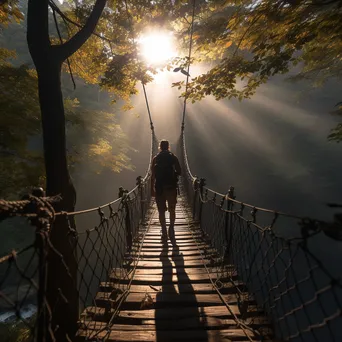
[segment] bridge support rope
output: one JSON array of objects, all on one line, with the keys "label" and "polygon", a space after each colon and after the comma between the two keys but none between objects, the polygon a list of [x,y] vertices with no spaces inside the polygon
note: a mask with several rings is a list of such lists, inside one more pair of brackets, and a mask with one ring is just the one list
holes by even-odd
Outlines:
[{"label": "bridge support rope", "polygon": [[340,214],[335,215],[335,222],[326,222],[304,218],[273,210],[257,207],[237,200],[232,186],[227,194],[216,192],[207,187],[204,179],[193,176],[189,166],[184,133],[181,133],[178,149],[183,170],[183,187],[188,201],[192,208],[193,218],[199,222],[204,235],[220,255],[223,271],[226,265],[234,265],[237,283],[232,278],[229,269],[225,271],[225,280],[222,285],[229,283],[236,284],[237,290],[243,282],[243,292],[237,291],[241,315],[249,312],[249,296],[253,295],[259,307],[267,313],[272,323],[275,336],[283,341],[338,341],[342,335],[339,324],[342,323],[342,286],[340,268],[328,265],[318,258],[319,245],[316,238],[342,240]]}]

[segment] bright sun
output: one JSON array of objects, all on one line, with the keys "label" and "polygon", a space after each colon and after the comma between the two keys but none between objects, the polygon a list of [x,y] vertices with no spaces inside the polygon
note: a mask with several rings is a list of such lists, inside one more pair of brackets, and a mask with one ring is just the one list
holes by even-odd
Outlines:
[{"label": "bright sun", "polygon": [[141,53],[146,61],[150,64],[154,64],[154,65],[162,63],[175,56],[176,53],[173,42],[173,37],[171,33],[155,32],[141,37],[139,40],[140,50],[141,48]]}]

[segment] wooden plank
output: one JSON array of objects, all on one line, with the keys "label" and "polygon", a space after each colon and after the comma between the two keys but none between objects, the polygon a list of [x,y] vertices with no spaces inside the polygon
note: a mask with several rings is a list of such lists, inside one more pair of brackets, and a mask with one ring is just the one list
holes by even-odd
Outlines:
[{"label": "wooden plank", "polygon": [[[174,230],[176,234],[184,235],[188,235],[195,234],[201,235],[205,234],[203,230],[199,226],[187,225],[188,224],[181,225],[179,224],[174,226]],[[161,225],[159,224],[153,224],[155,225],[150,225],[147,231],[147,234],[158,233],[161,231]],[[169,223],[168,225],[167,223],[167,230],[170,226]]]},{"label": "wooden plank", "polygon": [[207,244],[205,245],[210,246],[212,245],[207,241],[200,239],[202,240],[195,240],[191,238],[187,239],[180,240],[179,241],[177,237],[175,245],[173,240],[172,242],[169,237],[167,243],[162,243],[161,239],[161,235],[157,237],[156,236],[155,240],[147,240],[145,239],[143,244],[149,246],[158,246],[163,245],[163,246],[167,245],[171,248],[172,248],[179,246]]},{"label": "wooden plank", "polygon": [[[201,254],[190,255],[174,256],[160,256],[160,254],[149,256],[146,254],[140,256],[139,260],[142,261],[149,261],[160,262],[167,261],[165,262],[172,261],[170,262],[175,261],[181,260],[185,262],[190,261],[200,261],[204,258],[202,258]],[[212,258],[209,260],[214,259],[212,260],[217,260],[217,258]],[[203,259],[205,260],[207,260],[208,259]]]},{"label": "wooden plank", "polygon": [[203,341],[207,342],[230,341],[248,341],[248,337],[252,338],[256,336],[249,330],[235,329],[209,330],[163,330],[151,331],[137,330],[127,331],[111,330],[109,333],[106,328],[101,331],[83,330],[79,330],[76,338],[83,338],[88,337],[88,339],[96,338],[96,339],[100,340],[104,339],[109,342],[120,341],[139,341],[158,342],[163,341],[167,342],[182,341],[196,341],[200,342]]},{"label": "wooden plank", "polygon": [[[191,234],[188,229],[184,230],[175,230],[175,237],[178,238],[192,238],[195,236],[198,238],[200,238],[204,236],[201,232],[202,231],[197,230]],[[148,233],[146,233],[145,237],[154,238],[154,239],[161,235],[162,231],[163,230],[159,227],[154,229],[153,230],[149,229]]]},{"label": "wooden plank", "polygon": [[208,253],[210,251],[214,251],[213,248],[212,248],[208,246],[202,245],[198,247],[196,245],[190,246],[180,246],[176,249],[164,247],[161,243],[160,246],[143,246],[141,249],[142,252],[158,252],[160,253],[165,252],[163,253],[170,252],[176,254],[178,254],[182,252],[188,252],[192,251],[192,252],[200,250],[204,252],[205,249]]},{"label": "wooden plank", "polygon": [[[205,240],[200,237],[196,240],[195,240],[191,237],[186,238],[186,237],[183,236],[182,239],[178,239],[177,235],[175,238],[175,240],[177,245],[179,246],[188,244],[201,243],[206,243]],[[154,236],[154,239],[146,239],[145,237],[144,244],[151,245],[156,244],[160,244],[160,242],[161,234],[159,234]],[[172,247],[173,245],[173,241],[172,244],[170,240],[168,242]]]},{"label": "wooden plank", "polygon": [[[223,329],[230,328],[234,328],[238,323],[232,318],[223,318],[203,316],[196,315],[191,317],[186,317],[181,319],[159,320],[138,320],[126,319],[128,320],[119,319],[120,324],[115,324],[111,326],[111,330],[119,330],[123,331],[142,330],[148,331],[163,330],[176,330],[199,329],[215,329],[219,328]],[[270,325],[267,319],[263,317],[255,317],[242,321],[246,324],[249,324],[254,327],[257,327],[261,325]],[[102,329],[107,324],[99,321],[90,321],[85,323],[85,327],[89,329]]]},{"label": "wooden plank", "polygon": [[[201,239],[202,237],[202,236],[198,234],[193,237],[192,235],[183,235],[185,234],[176,236],[176,241],[179,242],[190,242],[194,241],[194,237],[196,239]],[[149,235],[145,236],[144,242],[151,243],[158,242],[159,244],[160,240],[160,234],[152,234],[154,235]]]},{"label": "wooden plank", "polygon": [[[175,233],[175,237],[180,239],[184,238],[193,239],[195,236],[198,240],[199,239],[206,236],[204,235],[203,235],[201,231],[196,231],[192,234],[187,230],[181,230],[183,231],[176,230]],[[160,236],[162,232],[161,228],[159,228],[152,231],[150,229],[145,235],[146,238],[155,239],[159,236]]]},{"label": "wooden plank", "polygon": [[[160,242],[151,244],[149,243],[144,243],[142,247],[143,250],[158,250],[162,251],[166,250],[179,251],[188,250],[207,249],[212,249],[212,246],[211,246],[206,243],[202,242],[197,244],[194,242],[183,244],[172,245],[170,241],[169,240],[167,244],[163,244],[160,240]],[[139,247],[139,244],[135,246]]]},{"label": "wooden plank", "polygon": [[200,267],[204,265],[211,266],[219,266],[220,264],[214,260],[213,261],[205,259],[204,260],[200,259],[196,260],[182,260],[182,258],[177,259],[179,260],[169,259],[168,258],[161,261],[143,261],[145,260],[139,261],[136,266],[138,270],[139,268],[143,269],[170,268],[175,268],[180,263],[176,261],[181,261],[183,262],[182,267],[187,268]]},{"label": "wooden plank", "polygon": [[[186,218],[178,216],[176,215],[175,227],[181,229],[200,229],[200,224],[197,222],[195,223],[191,221],[188,222]],[[161,226],[159,220],[159,218],[154,218],[150,219],[152,220],[150,225],[149,226],[150,230],[151,228],[153,229]],[[166,223],[168,227],[170,224],[170,222],[169,218],[166,218]]]},{"label": "wooden plank", "polygon": [[[204,232],[200,229],[194,229],[174,227],[175,236],[181,238],[191,238],[194,236],[202,237]],[[147,237],[151,238],[155,238],[159,236],[161,234],[162,230],[160,226],[156,226],[152,228],[149,228],[145,235]],[[167,231],[169,231],[169,226],[167,226]]]},{"label": "wooden plank", "polygon": [[[182,263],[178,263],[175,268],[170,267],[168,268],[162,268],[140,269],[136,269],[134,273],[134,277],[149,275],[147,276],[162,275],[170,275],[186,274],[190,275],[197,274],[208,274],[207,270],[203,267],[195,268],[188,268],[186,269],[182,267]],[[110,278],[114,279],[118,276],[125,274],[130,274],[133,272],[130,272],[125,269],[113,269],[110,275]],[[208,267],[208,271],[211,273],[220,273],[222,269],[215,267]]]},{"label": "wooden plank", "polygon": [[[152,293],[160,291],[164,293],[189,293],[200,294],[213,293],[213,289],[212,284],[208,283],[199,283],[197,284],[180,284],[182,285],[175,284],[151,285],[131,285],[130,290],[131,293]],[[225,294],[228,293],[236,293],[236,286],[229,282],[222,285],[221,293]],[[100,291],[109,292],[116,288],[116,284],[109,282],[104,282],[100,284]],[[237,286],[242,290],[244,289],[241,283]]]},{"label": "wooden plank", "polygon": [[[195,315],[195,316],[180,318],[182,319],[162,320],[157,319],[151,320],[139,320],[142,325],[152,326],[156,326],[156,329],[164,330],[171,326],[174,330],[191,329],[199,329],[203,328],[207,329],[218,328],[226,328],[236,326],[236,321],[234,320],[232,315],[229,315],[230,318],[223,318]],[[268,326],[270,323],[267,318],[261,316],[259,317],[248,318],[242,322],[253,327],[259,327],[260,325],[264,325]],[[133,324],[132,320],[128,319],[126,322]]]},{"label": "wooden plank", "polygon": [[[176,240],[176,246],[185,246],[190,245],[205,244],[209,246],[210,246],[208,243],[203,240],[199,241],[198,240],[196,244],[196,241],[192,239],[187,239],[189,240],[182,240],[180,241]],[[160,246],[161,244],[161,238],[159,235],[159,238],[154,239],[156,240],[149,240],[145,239],[143,245],[146,246]],[[171,248],[173,248],[175,245],[169,240],[168,239],[167,245]],[[165,244],[162,245],[165,246]]]},{"label": "wooden plank", "polygon": [[[188,220],[187,216],[185,215],[178,214],[178,216],[176,212],[176,217],[175,226],[176,226],[188,227],[188,224],[191,223],[191,220]],[[153,217],[150,222],[154,224],[160,225],[159,217]],[[167,216],[166,218],[166,224],[168,225],[170,224],[170,220]]]},{"label": "wooden plank", "polygon": [[[180,273],[182,274],[158,275],[136,275],[132,281],[133,284],[138,285],[144,285],[149,284],[154,286],[157,285],[163,285],[170,283],[174,284],[177,283],[181,284],[194,283],[209,283],[210,281],[209,277],[207,273],[197,274],[190,274]],[[220,278],[216,273],[210,273],[211,280],[214,280]],[[119,282],[126,284],[131,280],[128,279],[124,279]],[[115,281],[116,279],[114,277],[110,277],[111,281]],[[222,279],[222,282],[226,280],[227,279]]]},{"label": "wooden plank", "polygon": [[[171,250],[165,251],[160,251],[162,250],[157,251],[150,249],[148,250],[144,250],[142,251],[140,256],[141,258],[148,257],[160,257],[167,256],[171,257],[175,253]],[[184,256],[201,256],[201,255],[209,257],[212,255],[213,256],[217,256],[217,252],[213,249],[209,250],[206,250],[206,254],[205,251],[201,251],[202,255],[198,250],[184,250],[179,253],[180,254]],[[176,254],[175,257],[179,256],[181,256]]]},{"label": "wooden plank", "polygon": [[[178,232],[182,232],[186,233],[195,232],[202,233],[203,231],[200,227],[199,225],[198,225],[179,224],[174,227],[176,233]],[[158,231],[161,229],[161,225],[160,224],[155,222],[148,227],[148,233],[156,231]],[[167,224],[167,227],[169,227],[169,224]]]},{"label": "wooden plank", "polygon": [[[186,219],[180,218],[176,218],[175,224],[174,225],[176,230],[179,227],[184,230],[188,228],[190,228],[189,227],[188,223],[192,221],[187,221]],[[152,219],[151,224],[155,226],[160,226],[160,224],[159,219]],[[169,220],[166,220],[167,227],[169,224]]]},{"label": "wooden plank", "polygon": [[[142,323],[147,321],[151,324],[156,324],[151,322],[155,322],[156,318],[160,321],[164,320],[169,321],[171,316],[173,320],[182,320],[191,317],[195,314],[196,316],[203,317],[201,316],[227,319],[233,317],[231,312],[240,318],[240,312],[237,305],[230,304],[230,311],[228,311],[227,307],[222,305],[218,306],[197,307],[195,312],[193,307],[188,307],[184,306],[181,311],[179,308],[168,308],[141,310],[121,310],[115,321],[135,324],[138,322]],[[87,320],[108,321],[114,312],[114,309],[108,310],[100,307],[90,306],[85,309],[81,315],[81,320]],[[266,318],[261,316],[261,312],[255,305],[250,305],[248,312],[248,319],[258,320],[264,319],[268,322]]]},{"label": "wooden plank", "polygon": [[[153,308],[173,307],[186,306],[212,306],[223,305],[223,304],[220,298],[216,293],[210,294],[196,294],[186,293],[188,294],[180,293],[149,292],[149,296],[153,301]],[[141,308],[141,303],[145,296],[145,294],[141,293],[130,293],[123,304],[122,309],[127,310],[135,310]],[[95,299],[97,305],[107,307],[106,303],[112,300],[110,292],[98,292]],[[229,303],[237,303],[237,297],[233,294],[231,295],[225,295],[225,300]]]},{"label": "wooden plank", "polygon": [[[132,318],[150,320],[155,320],[157,316],[161,321],[162,319],[169,320],[171,317],[179,319],[187,318],[194,314],[194,308],[185,307],[180,310],[177,308],[162,308],[157,310],[153,309],[143,310],[138,310],[120,311],[119,317],[128,318]],[[202,316],[215,317],[233,317],[225,305],[221,305],[219,306],[214,306],[198,307],[197,310],[196,315]],[[260,314],[260,311],[254,306],[250,306],[249,317]],[[234,315],[240,316],[240,311],[237,305],[230,305],[230,309]],[[158,311],[158,316],[156,312],[156,311]]]},{"label": "wooden plank", "polygon": [[[167,321],[165,320],[157,322],[152,320],[148,321],[154,324],[148,324],[144,323],[140,325],[126,324],[115,324],[111,326],[111,330],[128,331],[145,331],[168,330],[175,330],[198,329],[207,329],[220,327],[223,328],[235,327],[233,326],[236,325],[236,321],[233,319],[221,319],[210,317],[193,317],[180,320],[171,320]],[[98,330],[106,327],[106,323],[102,322],[95,321],[85,322],[85,326],[87,329]]]},{"label": "wooden plank", "polygon": [[[193,241],[195,239],[199,240],[204,238],[206,237],[198,233],[193,234],[193,235],[189,233],[190,234],[186,234],[183,232],[175,232],[175,237],[176,241],[180,242],[183,240],[191,240]],[[147,235],[145,235],[145,239],[154,241],[161,237],[162,232],[161,229],[159,230],[154,232]]]}]

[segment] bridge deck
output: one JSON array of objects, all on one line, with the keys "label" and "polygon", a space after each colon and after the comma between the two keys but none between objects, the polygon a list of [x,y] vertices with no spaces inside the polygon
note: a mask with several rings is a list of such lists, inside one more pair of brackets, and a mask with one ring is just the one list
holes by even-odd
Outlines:
[{"label": "bridge deck", "polygon": [[[215,281],[220,273],[219,266],[216,262],[214,251],[205,241],[197,239],[202,236],[198,225],[191,221],[180,198],[176,213],[175,240],[166,244],[161,243],[161,231],[158,219],[158,211],[154,210],[147,229],[144,240],[136,266],[128,295],[120,307],[120,311],[113,324],[107,325],[111,315],[105,315],[111,305],[111,283],[104,283],[96,298],[96,305],[102,309],[97,308],[86,328],[79,330],[77,335],[79,340],[83,340],[86,336],[100,340],[112,341],[260,341],[259,337],[254,333],[253,329],[267,328],[269,323],[252,301],[249,305],[248,315],[242,320],[236,297],[237,287],[225,282],[225,287],[220,291],[229,308],[223,302],[219,294],[213,287],[211,280]],[[239,326],[236,318],[253,328],[247,329]],[[117,270],[113,270],[109,280],[115,283],[115,275]],[[88,313],[96,308],[86,308]]]}]

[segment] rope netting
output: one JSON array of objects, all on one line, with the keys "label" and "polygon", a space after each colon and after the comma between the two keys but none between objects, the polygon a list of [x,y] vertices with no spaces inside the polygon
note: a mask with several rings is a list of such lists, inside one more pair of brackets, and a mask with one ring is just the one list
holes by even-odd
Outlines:
[{"label": "rope netting", "polygon": [[[144,219],[149,209],[151,193],[149,164],[145,178],[138,177],[136,186],[129,192],[120,187],[118,199],[99,207],[70,213],[66,212],[55,212],[54,205],[61,199],[33,196],[28,196],[26,200],[16,202],[0,201],[0,210],[1,228],[8,233],[3,239],[10,239],[12,234],[19,233],[23,235],[22,248],[14,250],[0,258],[0,335],[6,340],[69,341],[79,328],[90,333],[93,328],[93,316],[102,316],[107,323],[97,328],[98,331],[107,329],[117,314],[118,309],[128,293],[130,275],[126,263],[130,262],[129,269],[134,268],[145,228]],[[95,296],[103,287],[110,294],[105,303]],[[157,140],[152,129],[151,148],[151,159],[157,150]],[[9,231],[9,228],[17,227],[17,230]]]},{"label": "rope netting", "polygon": [[[250,303],[255,302],[269,317],[273,327],[273,332],[277,339],[287,341],[342,341],[342,293],[341,268],[322,261],[324,255],[320,255],[318,245],[325,242],[327,246],[335,246],[336,261],[341,250],[336,244],[342,240],[341,214],[336,214],[334,222],[328,223],[317,220],[302,218],[284,213],[252,206],[235,199],[234,188],[230,188],[227,194],[218,193],[206,187],[205,180],[192,175],[189,165],[184,137],[182,133],[178,150],[183,171],[182,186],[189,203],[194,219],[199,222],[204,237],[215,249],[214,260],[221,265],[216,285],[219,290],[232,285],[236,288],[238,302],[242,318],[249,316],[249,310],[254,310]],[[261,336],[270,333],[260,331]],[[213,272],[218,270],[213,268]]]}]

